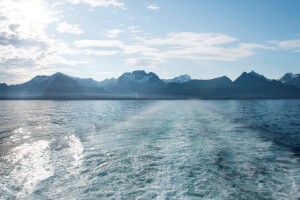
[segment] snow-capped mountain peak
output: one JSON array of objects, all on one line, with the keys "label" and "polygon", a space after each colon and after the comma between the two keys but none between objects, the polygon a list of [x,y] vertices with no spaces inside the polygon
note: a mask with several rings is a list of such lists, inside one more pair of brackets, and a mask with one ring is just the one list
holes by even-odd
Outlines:
[{"label": "snow-capped mountain peak", "polygon": [[286,85],[290,85],[295,86],[300,88],[300,74],[286,73],[283,77],[279,79],[279,81]]},{"label": "snow-capped mountain peak", "polygon": [[281,81],[283,83],[285,83],[291,81],[293,79],[300,77],[300,74],[286,73],[283,77],[278,80]]},{"label": "snow-capped mountain peak", "polygon": [[191,80],[191,77],[189,75],[185,74],[183,75],[181,75],[172,79],[164,79],[163,81],[166,83],[183,83]]},{"label": "snow-capped mountain peak", "polygon": [[133,73],[127,72],[121,75],[118,79],[118,81],[124,84],[141,84],[150,83],[161,82],[160,78],[154,73],[152,72],[147,73],[143,70],[139,70],[135,71],[131,72]]}]

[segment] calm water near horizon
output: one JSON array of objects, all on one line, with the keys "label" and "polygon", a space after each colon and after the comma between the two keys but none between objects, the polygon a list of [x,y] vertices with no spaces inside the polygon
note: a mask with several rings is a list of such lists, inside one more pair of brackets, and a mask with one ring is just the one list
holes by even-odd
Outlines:
[{"label": "calm water near horizon", "polygon": [[227,199],[299,199],[300,195],[300,100],[230,100],[216,101],[212,100],[160,101],[116,101],[0,101],[0,199]]}]

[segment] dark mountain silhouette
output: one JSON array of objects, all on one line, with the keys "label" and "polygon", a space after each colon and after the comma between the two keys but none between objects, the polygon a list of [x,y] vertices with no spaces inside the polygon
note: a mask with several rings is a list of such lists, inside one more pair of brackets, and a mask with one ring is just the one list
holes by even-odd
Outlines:
[{"label": "dark mountain silhouette", "polygon": [[22,84],[9,86],[4,83],[0,84],[0,98],[3,99],[189,99],[193,98],[208,99],[267,99],[290,98],[300,98],[300,89],[291,84],[285,84],[294,79],[296,75],[285,76],[279,81],[275,80],[271,80],[255,72],[246,73],[242,73],[236,80],[232,81],[226,76],[208,80],[200,80],[192,79],[187,75],[180,76],[173,79],[161,80],[155,73],[151,72],[147,73],[141,69],[137,71],[129,72],[123,74],[117,79],[113,78],[98,82],[92,79],[84,79],[70,76],[60,73],[56,73],[51,76],[37,76],[29,81]]},{"label": "dark mountain silhouette", "polygon": [[117,84],[118,80],[115,78],[108,78],[110,79],[106,79],[100,82],[99,82],[98,86],[104,89],[108,89],[108,90],[113,86],[116,84]]},{"label": "dark mountain silhouette", "polygon": [[41,95],[43,92],[51,83],[55,78],[56,74],[52,75],[54,76],[37,76],[32,79],[29,81],[19,85],[11,86],[10,86],[12,93],[16,93],[20,95]]},{"label": "dark mountain silhouette", "polygon": [[95,81],[94,79],[90,78],[85,78],[71,77],[71,78],[75,80],[81,85],[85,87],[97,87],[101,85],[101,82]]},{"label": "dark mountain silhouette", "polygon": [[232,93],[233,97],[240,98],[282,98],[280,97],[289,98],[293,98],[299,96],[299,91],[292,87],[287,86],[278,81],[274,80],[270,80],[261,75],[257,74],[258,73],[251,71],[253,72],[247,73],[245,72],[240,75],[233,83],[233,88]]},{"label": "dark mountain silhouette", "polygon": [[0,83],[0,96],[6,94],[7,92],[8,87],[7,84],[3,83]]},{"label": "dark mountain silhouette", "polygon": [[228,89],[229,91],[232,86],[232,82],[228,77],[225,76],[221,77],[209,80],[192,80],[182,83],[171,83],[167,84],[164,90],[165,93],[175,95],[179,97],[188,98],[219,98],[226,97],[227,95]]},{"label": "dark mountain silhouette", "polygon": [[62,94],[77,93],[82,93],[84,92],[83,85],[80,85],[77,81],[72,78],[61,73],[57,73],[56,75],[55,73],[55,77],[44,91],[43,94],[52,95]]},{"label": "dark mountain silhouette", "polygon": [[[105,94],[105,90],[104,90],[96,85],[88,84],[80,84],[80,80],[85,80],[74,77],[71,77],[61,73],[57,73],[52,76],[51,83],[46,87],[41,96],[47,98],[74,99],[87,98],[94,98],[92,97],[97,96],[100,94]],[[95,80],[91,79],[89,79],[93,82]]]}]

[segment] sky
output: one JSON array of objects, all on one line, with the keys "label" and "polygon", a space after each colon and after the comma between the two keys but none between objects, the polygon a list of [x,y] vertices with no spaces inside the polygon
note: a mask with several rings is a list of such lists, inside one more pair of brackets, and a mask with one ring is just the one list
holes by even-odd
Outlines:
[{"label": "sky", "polygon": [[142,70],[155,72],[162,78],[172,78],[179,75],[188,74],[194,79],[209,79],[225,75],[234,80],[244,71],[249,72],[253,70],[264,75],[269,78],[277,79],[281,77],[287,72],[300,73],[300,0],[253,0],[249,1],[231,0],[99,0],[0,0],[0,82],[5,82],[9,84],[17,84],[27,81],[37,75],[50,75],[56,72],[60,72],[73,76],[98,80],[119,76],[123,73],[135,70]]}]

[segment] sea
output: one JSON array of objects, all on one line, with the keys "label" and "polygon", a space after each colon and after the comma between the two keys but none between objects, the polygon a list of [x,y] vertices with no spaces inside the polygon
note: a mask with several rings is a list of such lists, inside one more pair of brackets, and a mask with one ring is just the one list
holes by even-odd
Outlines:
[{"label": "sea", "polygon": [[53,199],[57,200],[96,199],[146,199],[170,200],[175,199],[277,199],[300,199],[300,100],[126,100],[80,101],[20,101],[0,101],[0,199]]}]

